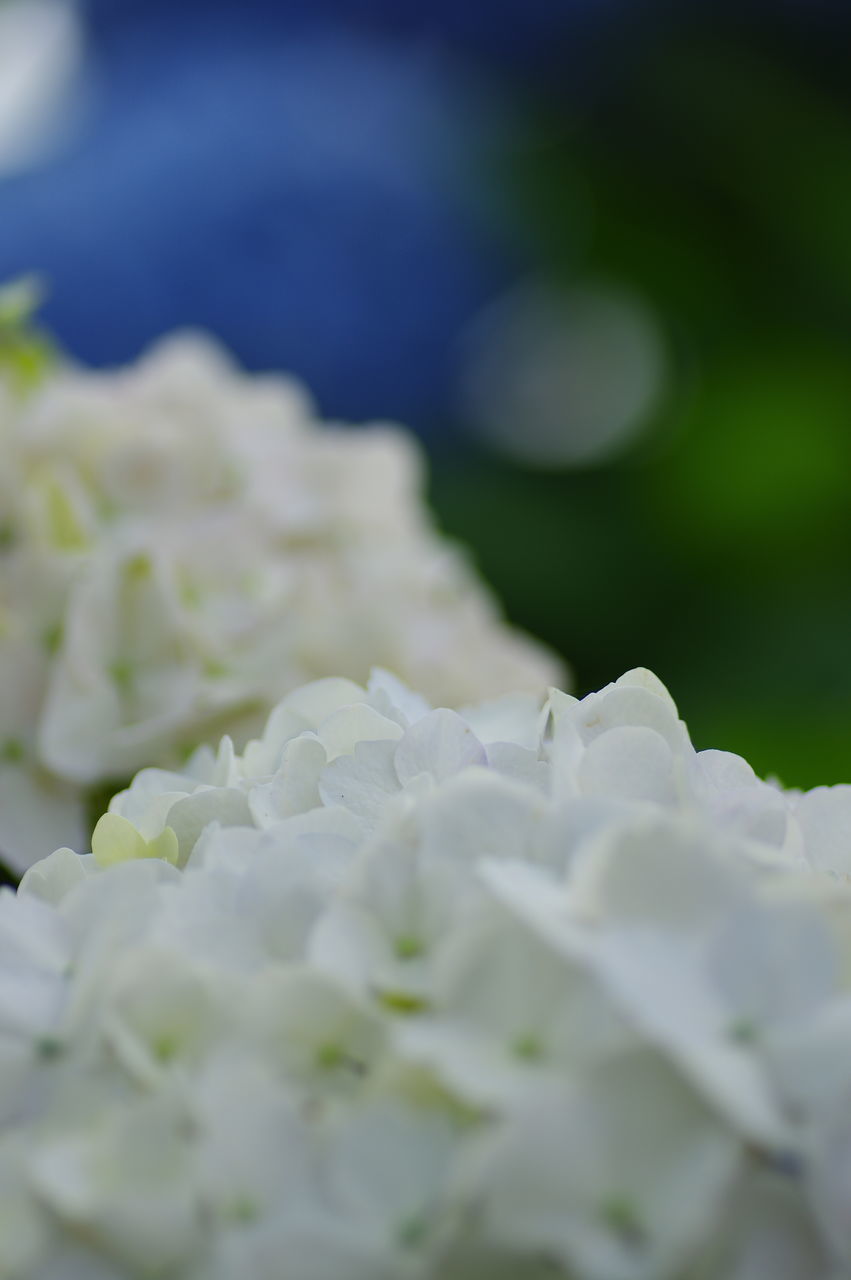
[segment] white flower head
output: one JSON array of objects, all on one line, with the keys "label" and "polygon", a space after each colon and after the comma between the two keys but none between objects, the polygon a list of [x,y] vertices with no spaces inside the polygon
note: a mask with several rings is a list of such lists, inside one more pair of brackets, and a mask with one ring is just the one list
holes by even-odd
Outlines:
[{"label": "white flower head", "polygon": [[[209,339],[187,333],[166,339],[131,367],[107,372],[54,364],[24,396],[10,370],[0,365],[0,854],[18,872],[60,843],[82,849],[86,836],[86,802],[90,791],[152,765],[178,765],[199,741],[228,731],[242,746],[282,695],[317,677],[342,675],[361,682],[376,663],[450,707],[524,688],[538,695],[565,673],[552,653],[509,628],[461,552],[436,533],[422,497],[422,463],[413,438],[399,428],[378,425],[356,430],[320,424],[305,392],[288,378],[243,375]],[[181,843],[205,811],[200,800],[183,807]],[[376,690],[376,716],[393,685],[387,676],[385,693]],[[275,804],[294,804],[282,793]]]},{"label": "white flower head", "polygon": [[200,748],[182,770],[143,769],[97,824],[91,855],[59,849],[0,897],[0,1270],[18,1280],[58,1276],[232,1280],[245,1275],[292,1280],[671,1280],[834,1280],[851,1271],[851,889],[847,881],[848,787],[797,795],[760,782],[738,757],[695,750],[666,690],[641,670],[580,701],[552,689],[546,702],[516,694],[457,710],[436,708],[381,671],[364,684],[327,677],[288,693],[244,750]]}]

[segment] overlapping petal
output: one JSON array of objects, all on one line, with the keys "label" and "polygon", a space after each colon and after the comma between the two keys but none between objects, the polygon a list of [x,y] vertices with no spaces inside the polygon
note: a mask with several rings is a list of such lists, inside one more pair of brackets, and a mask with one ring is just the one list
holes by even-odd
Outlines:
[{"label": "overlapping petal", "polygon": [[514,696],[458,711],[435,709],[380,671],[365,684],[326,678],[290,693],[246,748],[199,749],[182,770],[144,770],[112,803],[86,856],[62,848],[28,872],[17,895],[0,894],[0,1271],[15,1280],[86,1276],[130,1280],[161,1274],[177,1280],[481,1280],[839,1280],[851,1269],[851,893],[844,861],[849,789],[792,794],[756,778],[745,762],[721,752],[696,752],[666,690],[641,670],[580,701],[554,690],[544,699]]},{"label": "overlapping petal", "polygon": [[[422,463],[412,436],[386,424],[355,430],[319,423],[305,391],[287,378],[243,375],[208,339],[186,333],[165,340],[133,366],[105,373],[58,365],[25,394],[0,378],[0,788],[10,796],[0,815],[0,857],[19,872],[60,842],[83,848],[86,798],[91,789],[122,781],[146,765],[179,767],[199,742],[227,731],[243,746],[283,694],[321,676],[366,680],[376,662],[448,706],[524,688],[538,694],[564,673],[554,654],[509,628],[463,553],[436,533],[423,500]],[[336,679],[313,706],[292,704],[245,766],[253,773],[274,773],[282,734],[323,714],[321,697],[337,697],[347,682]],[[326,728],[329,759],[370,734],[350,720]],[[375,720],[399,687],[389,675],[376,688]],[[405,694],[399,728],[416,719],[416,697]]]}]

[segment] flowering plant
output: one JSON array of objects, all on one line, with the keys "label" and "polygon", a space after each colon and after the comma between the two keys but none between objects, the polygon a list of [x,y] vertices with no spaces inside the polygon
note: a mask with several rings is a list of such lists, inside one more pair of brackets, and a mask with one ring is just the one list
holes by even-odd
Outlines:
[{"label": "flowering plant", "polygon": [[839,1280],[851,1265],[851,787],[791,793],[757,779],[744,760],[720,751],[696,752],[664,686],[643,670],[579,701],[565,694],[505,696],[465,711],[437,710],[380,671],[366,687],[326,678],[289,694],[245,751],[200,749],[182,772],[143,770],[96,825],[90,856],[61,849],[27,872],[18,895],[0,894],[0,1274],[20,1280],[169,1276],[179,1280],[438,1280],[567,1280]]},{"label": "flowering plant", "polygon": [[303,389],[282,377],[245,377],[205,338],[186,336],[167,339],[135,367],[108,373],[57,365],[36,377],[38,348],[23,341],[4,343],[0,327],[0,855],[19,869],[62,842],[82,847],[87,790],[106,781],[123,781],[143,765],[177,763],[206,735],[229,732],[243,742],[282,694],[312,678],[336,673],[363,680],[376,660],[451,706],[518,686],[542,690],[560,671],[552,654],[508,628],[459,551],[434,532],[421,496],[421,463],[413,440],[399,429],[381,426],[357,431],[319,427]]}]

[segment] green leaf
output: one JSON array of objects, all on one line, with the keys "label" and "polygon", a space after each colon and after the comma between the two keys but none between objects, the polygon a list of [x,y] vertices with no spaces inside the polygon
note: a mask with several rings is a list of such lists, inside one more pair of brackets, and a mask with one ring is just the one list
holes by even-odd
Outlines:
[{"label": "green leaf", "polygon": [[55,358],[55,348],[51,341],[33,325],[33,316],[43,301],[44,287],[36,276],[25,276],[0,287],[0,377],[7,378],[17,394],[26,395],[39,385]]}]

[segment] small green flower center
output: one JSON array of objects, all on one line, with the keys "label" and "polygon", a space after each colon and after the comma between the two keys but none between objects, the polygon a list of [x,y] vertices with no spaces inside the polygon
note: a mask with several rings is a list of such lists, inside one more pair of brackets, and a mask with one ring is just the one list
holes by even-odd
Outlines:
[{"label": "small green flower center", "polygon": [[315,1057],[316,1066],[323,1070],[331,1071],[340,1067],[345,1059],[345,1054],[343,1048],[335,1042],[326,1042],[317,1049]]},{"label": "small green flower center", "polygon": [[511,1043],[511,1052],[518,1058],[528,1061],[538,1060],[543,1057],[544,1049],[540,1037],[532,1033],[518,1035]]},{"label": "small green flower center", "polygon": [[163,1033],[154,1040],[152,1048],[155,1057],[161,1062],[166,1063],[172,1060],[178,1055],[180,1047],[180,1042],[178,1036],[173,1033]]},{"label": "small green flower center", "polygon": [[423,954],[425,949],[424,945],[420,939],[413,935],[399,935],[394,942],[394,951],[397,958],[401,960],[409,960],[417,958]]},{"label": "small green flower center", "polygon": [[47,1036],[39,1040],[36,1045],[36,1051],[39,1058],[45,1061],[51,1061],[60,1057],[64,1051],[64,1045],[62,1041],[55,1037]]},{"label": "small green flower center", "polygon": [[390,1011],[404,1015],[412,1015],[422,1012],[428,1007],[425,999],[412,993],[403,991],[384,990],[378,993],[378,998],[383,1006]]},{"label": "small green flower center", "polygon": [[232,1221],[240,1223],[250,1223],[256,1221],[259,1216],[259,1208],[256,1202],[248,1196],[243,1196],[235,1199],[230,1206],[230,1216]]},{"label": "small green flower center", "polygon": [[397,1236],[400,1245],[404,1248],[415,1248],[423,1242],[428,1230],[428,1223],[423,1216],[414,1215],[401,1224]]},{"label": "small green flower center", "polygon": [[61,647],[63,636],[63,626],[61,622],[56,622],[45,629],[42,635],[42,642],[44,649],[48,655],[55,655]]},{"label": "small green flower center", "polygon": [[637,1247],[643,1245],[646,1240],[646,1233],[640,1222],[635,1206],[625,1197],[615,1195],[601,1206],[601,1216],[604,1222],[620,1239],[626,1245]]},{"label": "small green flower center", "polygon": [[757,1039],[758,1029],[754,1020],[746,1018],[741,1018],[730,1025],[728,1032],[730,1039],[735,1043],[739,1045],[748,1045],[753,1043]]},{"label": "small green flower center", "polygon": [[134,670],[133,665],[129,660],[123,659],[119,659],[112,663],[109,669],[110,674],[113,681],[121,692],[125,694],[129,692],[132,686],[134,677]]}]

